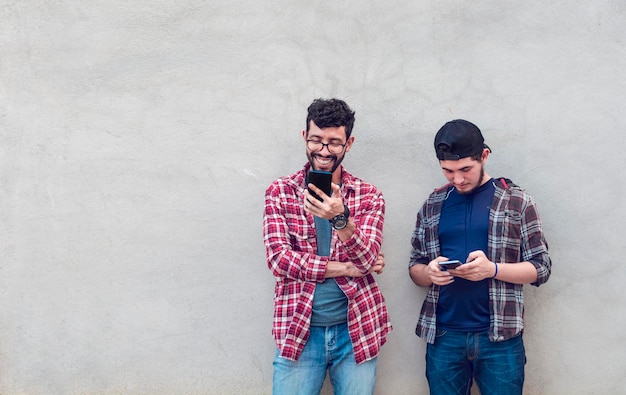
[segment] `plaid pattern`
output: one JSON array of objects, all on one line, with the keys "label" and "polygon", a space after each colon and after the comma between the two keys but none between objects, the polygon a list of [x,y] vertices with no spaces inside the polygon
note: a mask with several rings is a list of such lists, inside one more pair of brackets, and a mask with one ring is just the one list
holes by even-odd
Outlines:
[{"label": "plaid pattern", "polygon": [[[274,319],[272,332],[281,357],[296,361],[308,340],[315,284],[324,280],[324,274],[329,260],[351,262],[362,272],[368,272],[376,260],[381,247],[385,206],[383,195],[372,185],[366,183],[343,170],[341,193],[356,224],[356,230],[349,240],[343,243],[333,231],[330,257],[316,256],[317,246],[313,216],[306,214],[303,207],[306,174],[311,166],[307,163],[302,170],[290,176],[282,177],[271,184],[266,191],[263,226],[267,263],[276,280],[274,300]],[[361,363],[376,357],[386,340],[387,333],[392,329],[384,299],[371,273],[363,278],[341,277],[336,278],[337,283],[348,298],[348,326],[353,345],[356,362]]]},{"label": "plaid pattern", "polygon": [[[551,260],[548,254],[548,245],[544,237],[541,222],[533,199],[520,188],[509,180],[503,178],[494,181],[495,191],[489,217],[488,258],[495,262],[511,263],[529,261],[536,267],[538,278],[533,285],[538,286],[546,282],[551,274]],[[524,311],[523,300],[523,286],[492,279],[489,288],[490,312],[491,320],[489,334],[492,341],[503,341],[511,338],[522,332]],[[441,254],[438,236],[438,226],[443,204],[452,187],[447,185],[432,193],[417,214],[416,227],[412,236],[412,250],[409,267],[418,264],[427,264]],[[424,301],[415,333],[430,343],[434,343],[436,332],[436,311],[440,286],[432,285]]]}]

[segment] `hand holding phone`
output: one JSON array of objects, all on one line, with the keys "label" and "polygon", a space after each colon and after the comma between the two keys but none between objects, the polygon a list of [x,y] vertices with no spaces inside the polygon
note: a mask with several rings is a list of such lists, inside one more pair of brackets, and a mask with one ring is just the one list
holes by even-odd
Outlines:
[{"label": "hand holding phone", "polygon": [[454,269],[461,265],[463,263],[458,260],[452,260],[448,261],[440,262],[438,263],[441,268],[442,271],[445,271],[449,269]]},{"label": "hand holding phone", "polygon": [[[331,196],[332,194],[331,182],[332,180],[332,173],[323,171],[310,170],[308,175],[307,186],[309,182],[314,185],[318,188],[322,190],[326,195]],[[320,201],[324,200],[314,192],[309,187],[308,189],[309,193]]]}]

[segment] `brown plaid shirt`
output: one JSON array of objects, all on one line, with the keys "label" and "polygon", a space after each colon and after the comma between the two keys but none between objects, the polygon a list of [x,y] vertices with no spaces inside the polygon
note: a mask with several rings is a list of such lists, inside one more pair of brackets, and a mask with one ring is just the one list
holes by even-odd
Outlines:
[{"label": "brown plaid shirt", "polygon": [[[544,237],[541,222],[533,199],[520,188],[509,180],[502,178],[494,181],[495,191],[489,215],[489,232],[487,257],[494,262],[514,263],[528,261],[534,265],[537,271],[537,280],[533,285],[538,286],[546,282],[551,274],[551,260],[548,254],[548,245]],[[511,338],[522,332],[524,311],[523,298],[523,286],[492,279],[489,286],[490,334],[491,341],[503,341]],[[412,250],[409,267],[418,264],[427,264],[432,260],[441,255],[438,234],[438,226],[443,204],[452,186],[446,185],[432,193],[417,214],[416,226],[412,236]],[[430,343],[434,343],[436,334],[436,313],[440,287],[433,284],[430,288],[422,307],[415,333]]]}]

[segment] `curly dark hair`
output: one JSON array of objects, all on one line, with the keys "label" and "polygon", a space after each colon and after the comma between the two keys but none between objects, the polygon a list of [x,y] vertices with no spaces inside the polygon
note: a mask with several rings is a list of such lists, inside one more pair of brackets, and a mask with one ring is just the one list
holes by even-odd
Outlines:
[{"label": "curly dark hair", "polygon": [[346,139],[350,138],[355,119],[354,114],[356,113],[342,100],[332,98],[334,99],[315,99],[312,104],[308,107],[308,113],[306,121],[306,130],[308,135],[311,120],[321,129],[328,127],[338,127],[345,126],[346,135]]}]

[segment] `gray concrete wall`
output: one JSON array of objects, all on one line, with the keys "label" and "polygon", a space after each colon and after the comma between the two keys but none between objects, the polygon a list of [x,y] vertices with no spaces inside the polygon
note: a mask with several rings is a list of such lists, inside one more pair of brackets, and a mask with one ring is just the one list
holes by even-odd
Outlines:
[{"label": "gray concrete wall", "polygon": [[146,1],[6,1],[0,7],[0,394],[268,394],[271,390],[273,344],[271,336],[273,279],[265,265],[261,229],[264,189],[274,178],[298,170],[305,160],[301,136],[307,106],[315,97],[343,97],[356,111],[355,144],[344,163],[350,171],[380,187],[388,200],[384,248],[389,266],[379,279],[395,327],[380,357],[377,394],[425,394],[424,343],[412,333],[425,291],[413,286],[406,272],[415,213],[430,191],[444,182],[430,146],[435,132],[446,120],[462,117],[479,124],[493,150],[488,166],[491,176],[509,176],[534,196],[543,216],[554,263],[552,280],[538,289],[527,287],[527,394],[605,394],[625,391],[624,235],[626,218],[624,172],[626,65],[626,3],[619,0],[522,2],[441,0],[397,1]]}]

